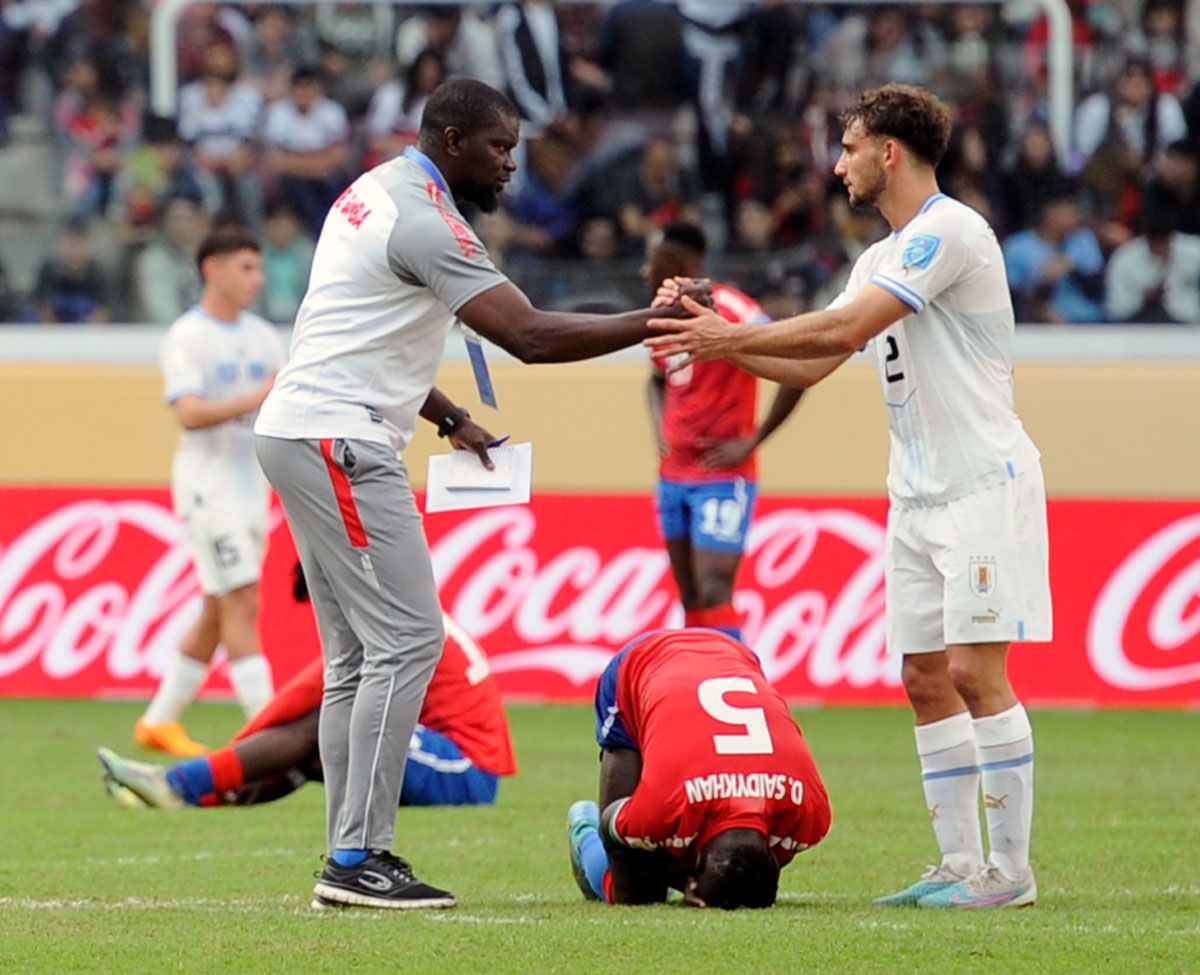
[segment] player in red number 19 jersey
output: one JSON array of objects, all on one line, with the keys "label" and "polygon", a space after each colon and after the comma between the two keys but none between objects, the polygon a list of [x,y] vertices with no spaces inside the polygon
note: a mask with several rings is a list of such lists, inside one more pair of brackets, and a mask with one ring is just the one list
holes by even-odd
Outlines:
[{"label": "player in red number 19 jersey", "polygon": [[646,633],[620,652],[601,675],[596,694],[597,739],[602,749],[600,803],[577,802],[567,814],[573,865],[584,896],[624,904],[663,901],[669,887],[683,891],[688,902],[700,906],[768,906],[775,901],[779,869],[825,836],[830,826],[830,803],[809,748],[781,696],[771,687],[752,652],[734,639],[706,628]]},{"label": "player in red number 19 jersey", "polygon": [[[801,398],[802,390],[781,386],[761,424],[756,419],[757,378],[727,360],[704,361],[670,373],[668,360],[656,359],[648,387],[648,401],[660,459],[655,505],[688,626],[707,626],[741,639],[739,617],[733,605],[734,580],[746,541],[757,492],[756,449],[789,417]],[[702,278],[706,239],[698,225],[671,223],[648,240],[643,276],[651,287],[675,276]],[[767,322],[766,312],[749,296],[725,284],[712,285],[713,309],[731,323]]]}]

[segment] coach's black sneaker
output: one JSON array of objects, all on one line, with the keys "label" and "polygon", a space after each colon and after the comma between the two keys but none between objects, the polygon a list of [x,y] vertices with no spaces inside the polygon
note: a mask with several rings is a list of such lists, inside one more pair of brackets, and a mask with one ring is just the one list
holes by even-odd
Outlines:
[{"label": "coach's black sneaker", "polygon": [[371,851],[363,862],[349,867],[340,866],[331,859],[327,861],[315,887],[313,906],[322,908],[352,906],[391,909],[449,908],[456,904],[453,894],[425,884],[414,876],[411,866],[404,860],[387,851]]}]

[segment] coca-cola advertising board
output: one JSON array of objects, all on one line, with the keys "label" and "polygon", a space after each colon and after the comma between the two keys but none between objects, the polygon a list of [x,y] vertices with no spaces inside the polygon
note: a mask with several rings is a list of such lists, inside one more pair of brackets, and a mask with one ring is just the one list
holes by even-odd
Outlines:
[{"label": "coca-cola advertising board", "polygon": [[[200,605],[186,534],[171,510],[165,489],[3,488],[0,492],[0,696],[147,697]],[[680,625],[682,617],[647,495],[538,495],[530,505],[429,515],[425,524],[443,602],[453,617],[485,646],[503,690],[514,696],[583,699],[611,654],[640,631]],[[1200,505],[1177,502],[1056,500],[1049,505],[1056,637],[1052,644],[1017,646],[1011,657],[1011,674],[1021,696],[1033,703],[1179,706],[1200,704]],[[885,653],[883,562],[885,502],[882,498],[767,498],[760,499],[738,583],[735,603],[744,617],[744,635],[779,690],[795,701],[843,704],[899,702],[898,661]],[[294,547],[276,506],[263,582],[261,632],[279,682],[318,652],[310,611],[290,599]],[[217,667],[206,693],[228,696],[224,669]]]}]

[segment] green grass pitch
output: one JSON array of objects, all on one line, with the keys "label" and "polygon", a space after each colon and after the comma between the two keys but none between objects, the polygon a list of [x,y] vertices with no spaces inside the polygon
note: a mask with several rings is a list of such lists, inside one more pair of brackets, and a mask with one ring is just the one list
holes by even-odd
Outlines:
[{"label": "green grass pitch", "polygon": [[[1184,712],[1034,712],[1038,781],[1034,856],[1042,899],[1032,910],[969,913],[876,909],[869,899],[912,880],[934,851],[921,800],[908,716],[902,709],[809,711],[799,716],[831,792],[835,819],[831,836],[784,871],[779,906],[761,912],[698,912],[675,905],[619,910],[583,902],[570,879],[562,819],[572,799],[595,795],[596,763],[588,710],[583,706],[517,705],[510,710],[522,774],[504,784],[495,809],[402,811],[397,846],[423,877],[456,891],[460,906],[447,912],[313,914],[306,906],[323,841],[322,790],[315,785],[274,806],[165,813],[120,810],[103,796],[93,750],[100,743],[127,751],[137,707],[128,703],[0,701],[0,973],[334,972],[479,973],[894,973],[1200,973],[1200,716]],[[189,714],[189,727],[202,741],[221,742],[238,724],[233,708],[202,704]]]}]

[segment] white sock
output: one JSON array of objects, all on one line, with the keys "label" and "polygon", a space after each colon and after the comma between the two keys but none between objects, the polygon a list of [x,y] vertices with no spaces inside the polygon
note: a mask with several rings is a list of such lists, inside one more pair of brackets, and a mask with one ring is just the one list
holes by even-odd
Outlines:
[{"label": "white sock", "polygon": [[149,725],[154,725],[178,721],[186,707],[193,702],[207,675],[208,664],[178,653],[168,664],[155,693],[143,716],[143,720]]},{"label": "white sock", "polygon": [[1004,712],[975,720],[974,727],[978,744],[990,849],[990,859],[1009,880],[1019,880],[1028,869],[1033,805],[1033,748],[1032,729],[1023,705],[1018,704]]},{"label": "white sock", "polygon": [[976,870],[983,862],[982,841],[978,803],[980,777],[974,731],[969,713],[963,713],[915,728],[916,745],[921,765],[924,792],[934,831],[942,856],[942,865],[964,876]]},{"label": "white sock", "polygon": [[273,685],[271,667],[263,654],[254,654],[230,660],[229,665],[230,678],[238,701],[246,717],[251,718],[263,708],[273,695]]}]

